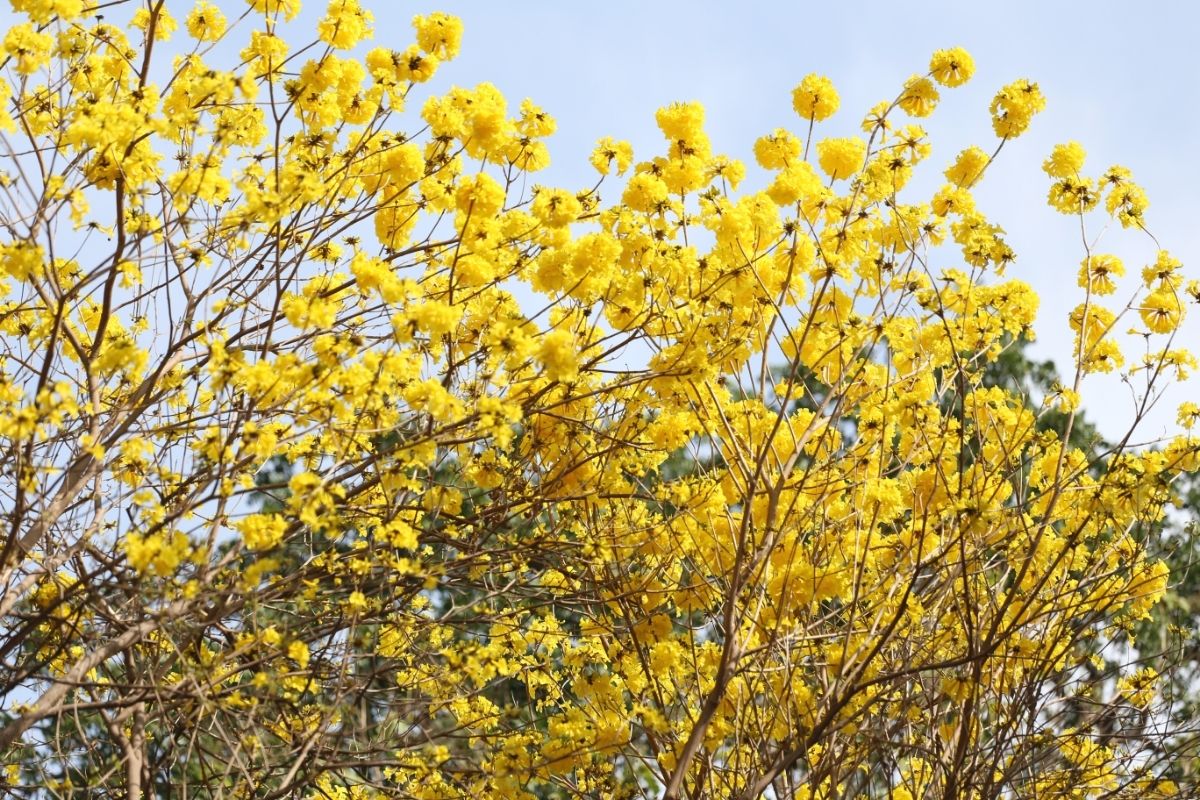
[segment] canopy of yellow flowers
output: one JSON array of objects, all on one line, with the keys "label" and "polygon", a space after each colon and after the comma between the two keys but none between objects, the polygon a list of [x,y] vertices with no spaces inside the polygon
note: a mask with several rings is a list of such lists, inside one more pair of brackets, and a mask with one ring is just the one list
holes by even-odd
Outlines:
[{"label": "canopy of yellow flowers", "polygon": [[[1146,400],[1196,362],[1173,336],[1200,289],[1154,241],[1141,271],[1091,247],[1105,220],[1142,235],[1148,200],[1125,167],[1089,170],[1077,142],[1048,154],[1049,203],[1084,231],[1067,383],[1048,398],[1021,397],[986,381],[988,364],[1031,331],[1039,299],[1019,277],[1002,228],[977,209],[972,192],[1046,104],[1037,84],[1021,78],[1001,88],[989,105],[996,141],[960,151],[931,197],[905,188],[932,150],[920,121],[975,71],[967,51],[947,48],[865,115],[858,136],[822,137],[820,127],[841,105],[828,77],[803,76],[791,97],[798,123],[751,143],[767,185],[745,189],[746,164],[712,150],[699,103],[675,103],[656,112],[665,146],[652,155],[605,137],[591,156],[598,182],[582,189],[538,185],[556,121],[530,100],[511,105],[491,83],[435,91],[426,86],[460,49],[462,22],[439,12],[414,17],[412,43],[369,48],[374,18],[355,0],[331,0],[312,37],[297,30],[300,1],[86,4],[81,0],[12,0],[24,20],[2,37],[0,219],[0,427],[3,545],[0,752],[16,797],[72,797],[86,786],[160,797],[667,798],[1064,798],[1169,796],[1170,733],[1114,736],[1097,709],[1154,718],[1158,675],[1136,664],[1097,679],[1088,655],[1119,644],[1168,587],[1167,567],[1146,553],[1180,473],[1200,467],[1200,441],[1190,436],[1094,455],[1067,444],[1087,374],[1117,372]],[[1200,411],[1185,403],[1179,421],[1190,430]]]}]

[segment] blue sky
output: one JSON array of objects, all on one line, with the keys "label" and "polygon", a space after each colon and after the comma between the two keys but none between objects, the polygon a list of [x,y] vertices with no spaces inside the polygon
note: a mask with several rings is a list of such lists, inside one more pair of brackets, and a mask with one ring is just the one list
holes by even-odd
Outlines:
[{"label": "blue sky", "polygon": [[[1088,170],[1096,174],[1115,162],[1129,167],[1150,196],[1149,228],[1194,277],[1199,277],[1200,163],[1193,143],[1200,124],[1200,73],[1193,55],[1199,12],[1191,3],[917,2],[899,3],[699,2],[497,2],[446,0],[435,5],[375,3],[376,44],[399,46],[409,43],[411,14],[441,9],[459,15],[466,24],[462,55],[434,78],[437,87],[491,80],[515,103],[528,95],[558,118],[559,131],[549,142],[554,163],[541,180],[579,188],[595,179],[585,160],[596,138],[606,134],[631,140],[639,158],[659,154],[662,144],[652,116],[655,109],[677,99],[703,101],[715,149],[751,163],[753,139],[779,126],[805,133],[790,106],[790,89],[809,71],[828,74],[842,95],[842,111],[818,129],[825,135],[849,135],[871,104],[894,95],[907,76],[926,70],[931,51],[960,44],[973,54],[979,70],[967,86],[945,92],[937,113],[925,122],[935,150],[916,186],[934,187],[957,151],[969,144],[994,145],[987,108],[996,88],[1023,76],[1038,81],[1049,103],[1028,134],[1009,144],[978,194],[981,207],[1006,230],[1019,259],[1008,275],[1030,281],[1042,297],[1035,354],[1069,366],[1071,338],[1065,315],[1083,298],[1074,281],[1083,252],[1077,223],[1044,205],[1048,181],[1039,166],[1054,144],[1074,138],[1088,150]],[[1130,390],[1114,379],[1096,375],[1083,383],[1086,410],[1110,437],[1126,431],[1131,410]],[[1154,258],[1155,246],[1148,238],[1113,226],[1101,239],[1099,250],[1122,256],[1132,276]],[[1172,428],[1178,402],[1200,396],[1200,380],[1170,391],[1137,437],[1141,441]],[[1178,344],[1200,345],[1195,309]],[[1105,219],[1098,215],[1092,235],[1099,233]]]}]

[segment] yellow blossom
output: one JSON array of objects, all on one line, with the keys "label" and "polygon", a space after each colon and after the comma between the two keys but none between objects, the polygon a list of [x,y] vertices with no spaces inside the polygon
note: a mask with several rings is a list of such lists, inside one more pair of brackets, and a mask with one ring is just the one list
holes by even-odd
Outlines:
[{"label": "yellow blossom", "polygon": [[832,83],[828,78],[815,74],[808,74],[794,89],[792,94],[794,111],[803,118],[813,121],[822,121],[833,115],[839,109],[840,99]]}]

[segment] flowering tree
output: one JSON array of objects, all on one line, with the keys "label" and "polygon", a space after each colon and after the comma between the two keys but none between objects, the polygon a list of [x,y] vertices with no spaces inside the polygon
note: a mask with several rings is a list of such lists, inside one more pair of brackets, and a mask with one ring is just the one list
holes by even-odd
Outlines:
[{"label": "flowering tree", "polygon": [[[839,109],[830,81],[808,75],[792,95],[803,136],[779,129],[753,143],[767,188],[743,190],[744,164],[713,153],[695,102],[658,110],[666,151],[636,163],[629,144],[602,139],[591,159],[602,180],[580,191],[536,185],[555,121],[528,100],[514,112],[491,84],[432,93],[423,86],[459,51],[461,23],[443,13],[415,17],[411,47],[363,49],[373,18],[353,0],[332,0],[313,41],[292,35],[299,0],[252,0],[243,8],[70,0],[12,0],[27,19],[4,36],[0,408],[2,564],[0,571],[0,752],[10,795],[21,797],[185,797],[1148,798],[1188,791],[1194,738],[1129,637],[1171,581],[1154,548],[1176,476],[1200,467],[1200,442],[1186,435],[1135,452],[1130,436],[1166,382],[1195,363],[1173,340],[1196,284],[1153,242],[1142,274],[1126,281],[1121,260],[1092,250],[1093,218],[1109,215],[1135,234],[1146,230],[1146,197],[1121,166],[1089,178],[1079,144],[1057,146],[1046,162],[1052,204],[1083,231],[1073,365],[1039,405],[988,378],[993,365],[1030,333],[1038,298],[1005,272],[1015,255],[971,198],[1004,147],[1045,104],[1036,84],[1021,79],[1001,89],[990,105],[997,143],[962,150],[932,198],[904,188],[931,148],[916,122],[974,72],[967,52],[945,49],[864,118],[861,137],[821,138],[817,126]],[[1087,375],[1116,371],[1141,388],[1129,434],[1112,447],[1084,449],[1073,435]],[[1179,421],[1190,428],[1200,409],[1185,403]]]}]

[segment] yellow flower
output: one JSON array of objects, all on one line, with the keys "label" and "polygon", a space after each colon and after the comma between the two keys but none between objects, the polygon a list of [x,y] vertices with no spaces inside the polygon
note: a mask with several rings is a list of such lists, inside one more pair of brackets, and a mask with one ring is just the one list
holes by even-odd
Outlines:
[{"label": "yellow flower", "polygon": [[326,14],[319,22],[317,27],[319,38],[333,47],[341,49],[350,49],[366,38],[371,38],[373,15],[362,8],[357,0],[330,0]]},{"label": "yellow flower", "polygon": [[815,74],[809,74],[792,90],[793,109],[803,118],[817,122],[822,121],[833,115],[839,109],[840,99],[832,83],[828,78]]},{"label": "yellow flower", "polygon": [[307,669],[310,659],[310,652],[309,648],[305,642],[298,640],[294,640],[287,646],[287,657],[297,664],[298,669],[303,670]]},{"label": "yellow flower", "polygon": [[765,169],[781,169],[801,157],[803,146],[801,141],[785,129],[777,129],[773,133],[759,138],[755,141],[753,149],[757,163]]},{"label": "yellow flower", "polygon": [[15,60],[15,71],[21,75],[30,75],[49,63],[53,41],[49,34],[39,33],[29,24],[21,24],[9,29],[3,41],[3,51]]},{"label": "yellow flower", "polygon": [[660,205],[666,202],[668,195],[668,189],[665,183],[655,175],[648,173],[640,173],[630,179],[622,196],[622,202],[635,211],[648,212],[656,211]]},{"label": "yellow flower", "polygon": [[703,136],[704,108],[700,103],[694,101],[685,103],[674,103],[669,106],[658,109],[655,114],[655,119],[660,129],[669,142],[694,142]]},{"label": "yellow flower", "polygon": [[41,246],[20,241],[15,241],[7,244],[0,244],[0,272],[19,281],[24,281],[41,276],[45,268],[44,259],[44,253]]},{"label": "yellow flower", "polygon": [[1051,185],[1048,195],[1048,204],[1060,212],[1066,214],[1077,214],[1091,210],[1096,206],[1099,200],[1099,195],[1095,190],[1094,182],[1089,178],[1081,178],[1068,177],[1057,181]]},{"label": "yellow flower", "polygon": [[777,205],[791,205],[799,201],[820,196],[825,190],[820,178],[810,164],[805,161],[799,161],[789,166],[778,173],[766,192]]},{"label": "yellow flower", "polygon": [[566,382],[574,380],[578,374],[578,358],[577,347],[574,335],[564,330],[555,330],[543,335],[537,355],[544,366],[547,377],[552,380]]},{"label": "yellow flower", "polygon": [[1144,285],[1148,288],[1167,288],[1174,289],[1179,287],[1181,281],[1180,270],[1183,265],[1179,260],[1171,256],[1167,250],[1159,250],[1156,255],[1156,259],[1154,263],[1143,268],[1142,275]]},{"label": "yellow flower", "polygon": [[1149,205],[1149,200],[1143,189],[1131,181],[1126,180],[1118,185],[1112,186],[1105,204],[1108,212],[1117,218],[1123,228],[1142,227],[1144,214]]},{"label": "yellow flower", "polygon": [[412,23],[416,32],[417,44],[425,52],[442,60],[451,60],[459,54],[463,29],[462,21],[457,17],[440,12],[424,16],[418,15],[413,18]]},{"label": "yellow flower", "polygon": [[1124,266],[1120,259],[1113,255],[1107,254],[1094,254],[1084,260],[1081,264],[1078,279],[1078,286],[1085,288],[1090,287],[1091,291],[1098,295],[1108,295],[1116,291],[1116,284],[1114,279],[1121,277],[1125,274]]},{"label": "yellow flower", "polygon": [[624,173],[633,162],[633,152],[632,145],[627,141],[616,141],[609,137],[605,137],[598,142],[589,159],[592,166],[602,175],[612,174],[615,167],[615,174],[620,175]]},{"label": "yellow flower", "polygon": [[55,18],[65,21],[69,21],[82,15],[84,8],[84,0],[11,0],[11,5],[14,11],[27,14],[32,22],[41,25],[49,22]]},{"label": "yellow flower", "polygon": [[1200,418],[1200,407],[1195,403],[1189,401],[1185,401],[1178,406],[1177,413],[1177,421],[1179,425],[1188,430],[1192,429]]},{"label": "yellow flower", "polygon": [[197,40],[210,42],[219,40],[226,30],[227,24],[226,18],[219,7],[203,0],[195,6],[186,19],[186,26],[190,35]]},{"label": "yellow flower", "polygon": [[967,189],[954,186],[946,185],[936,193],[931,202],[932,211],[939,216],[945,216],[949,214],[971,214],[975,209],[974,199]]},{"label": "yellow flower", "polygon": [[1037,84],[1025,79],[1020,79],[1003,87],[994,98],[990,107],[994,130],[997,136],[1004,138],[1012,138],[1020,135],[1026,131],[1034,115],[1044,110],[1046,101]]},{"label": "yellow flower", "polygon": [[547,225],[554,228],[559,228],[574,222],[582,212],[582,206],[576,195],[561,189],[551,189],[542,187],[538,189],[532,205],[531,211],[534,216]]},{"label": "yellow flower", "polygon": [[[146,7],[139,8],[135,13],[129,25],[145,32],[148,37],[152,36],[160,41],[167,41],[177,27],[176,21],[163,6],[158,9],[157,13],[152,13],[151,9]],[[153,31],[150,30],[153,23]]]},{"label": "yellow flower", "polygon": [[844,138],[831,138],[822,140],[817,143],[818,162],[822,170],[833,179],[845,179],[862,168],[866,152],[866,143],[858,137],[848,137]]},{"label": "yellow flower", "polygon": [[179,532],[168,534],[160,532],[145,536],[135,533],[128,534],[123,543],[123,548],[130,565],[139,573],[166,577],[173,574],[179,566],[191,553],[190,542],[184,534]]},{"label": "yellow flower", "polygon": [[255,514],[242,519],[237,523],[237,527],[247,548],[253,551],[262,551],[272,549],[282,541],[287,529],[287,522],[283,517],[273,514]]},{"label": "yellow flower", "polygon": [[249,44],[240,52],[240,57],[251,65],[253,75],[273,75],[280,67],[288,54],[288,46],[285,40],[271,32],[257,31],[251,31]]},{"label": "yellow flower", "polygon": [[935,108],[940,96],[932,81],[927,78],[914,76],[907,83],[897,103],[904,111],[913,116],[918,117],[929,116]]},{"label": "yellow flower", "polygon": [[1076,177],[1083,167],[1086,153],[1082,146],[1077,142],[1072,141],[1054,146],[1051,154],[1043,164],[1043,170],[1052,177],[1063,179]]},{"label": "yellow flower", "polygon": [[1184,315],[1184,309],[1176,292],[1170,288],[1160,288],[1150,293],[1142,302],[1139,312],[1143,321],[1152,332],[1161,334],[1173,332],[1179,325]]},{"label": "yellow flower", "polygon": [[286,20],[290,21],[298,15],[300,10],[300,0],[246,0],[255,11],[271,16],[282,14]]},{"label": "yellow flower", "polygon": [[948,87],[957,87],[967,82],[973,76],[975,69],[974,60],[966,50],[960,47],[935,51],[930,61],[930,75],[939,83]]},{"label": "yellow flower", "polygon": [[945,177],[956,186],[964,188],[969,188],[979,180],[990,160],[989,155],[979,147],[972,146],[959,153],[953,165],[944,172]]}]

